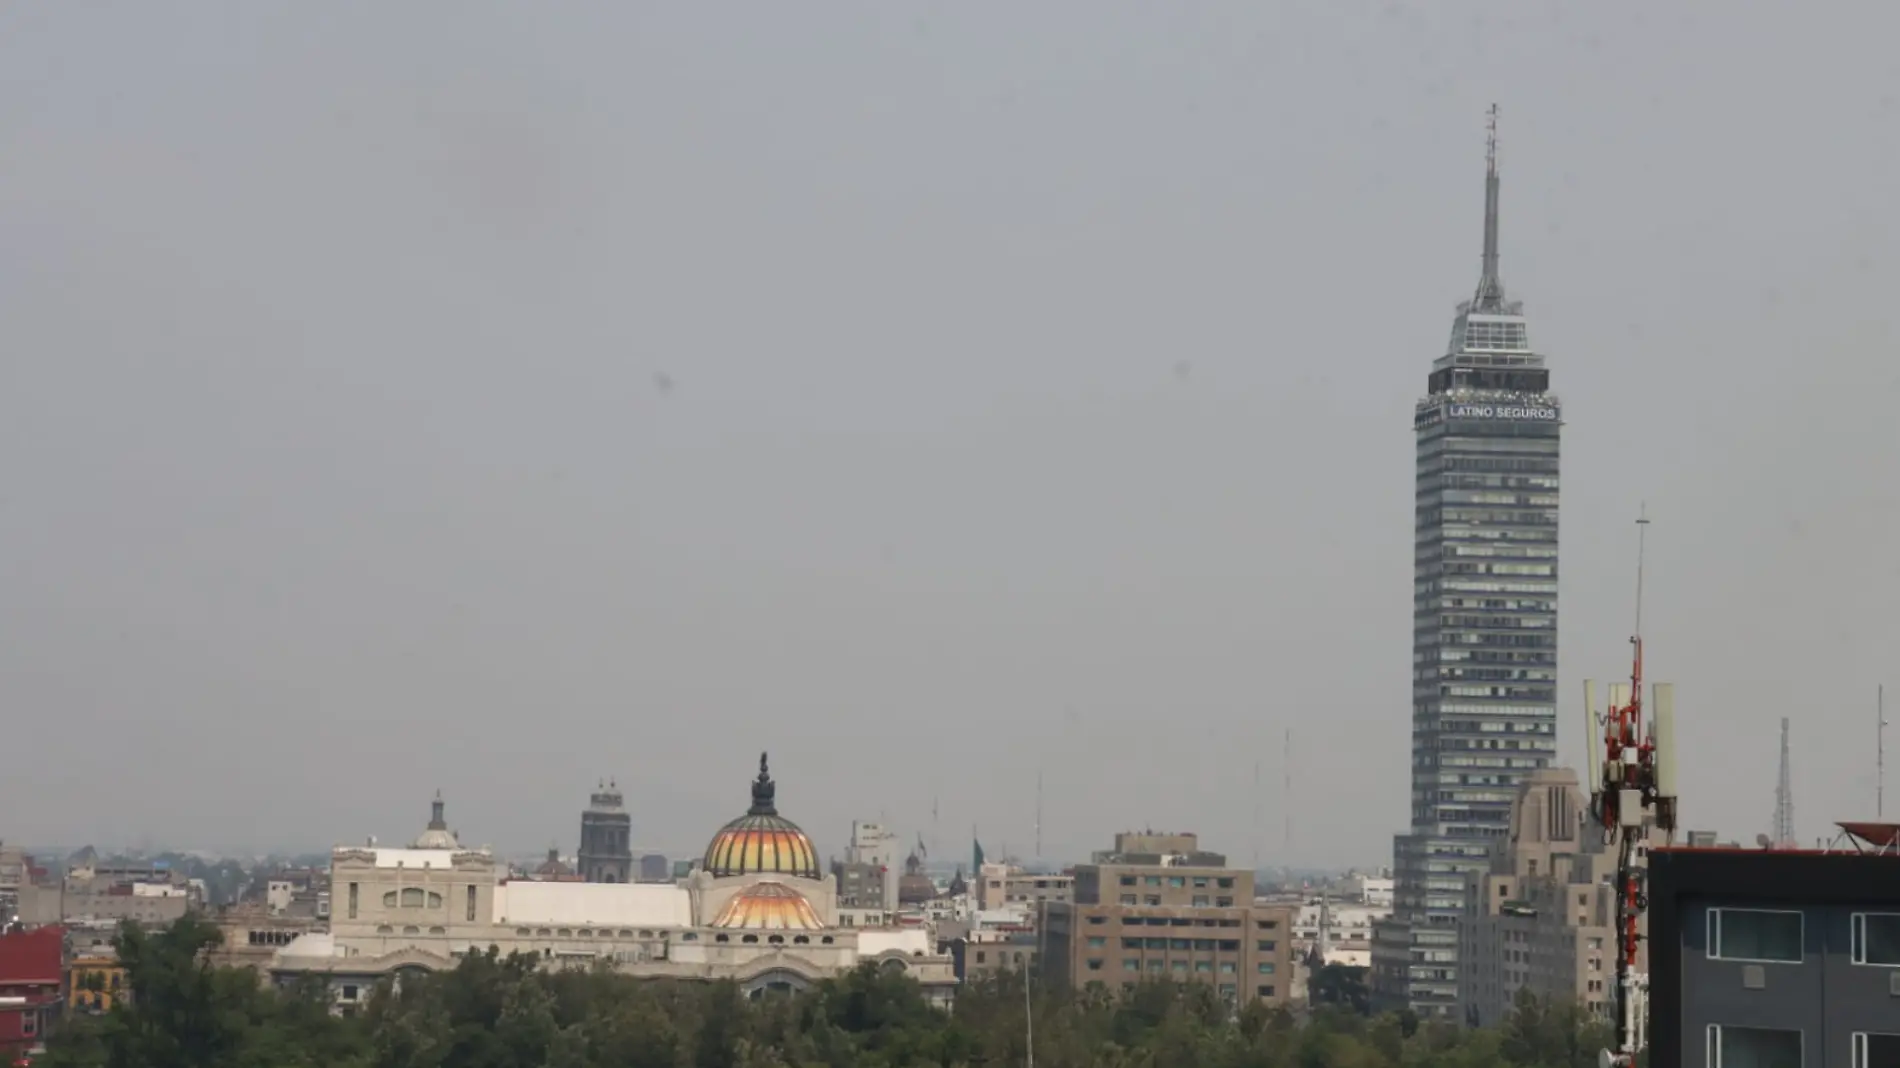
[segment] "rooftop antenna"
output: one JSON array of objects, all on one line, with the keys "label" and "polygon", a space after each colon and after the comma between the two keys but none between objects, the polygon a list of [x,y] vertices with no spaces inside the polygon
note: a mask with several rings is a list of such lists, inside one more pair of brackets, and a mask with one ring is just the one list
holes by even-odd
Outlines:
[{"label": "rooftop antenna", "polygon": [[1290,854],[1293,823],[1292,818],[1291,788],[1292,772],[1293,733],[1291,728],[1287,728],[1283,752],[1283,791],[1282,804],[1284,820],[1283,835],[1283,853],[1282,864],[1286,863],[1286,856]]},{"label": "rooftop antenna", "polygon": [[1497,137],[1498,107],[1494,102],[1487,112],[1486,167],[1486,191],[1481,279],[1473,302],[1473,309],[1482,312],[1503,311],[1504,292],[1499,273],[1499,178],[1497,162]]},{"label": "rooftop antenna", "polygon": [[1253,771],[1252,867],[1257,872],[1260,864],[1261,808],[1261,763],[1256,759]]},{"label": "rooftop antenna", "polygon": [[1884,821],[1884,730],[1888,724],[1884,717],[1884,683],[1877,688],[1877,733],[1876,758],[1877,768],[1876,791],[1876,821]]},{"label": "rooftop antenna", "polygon": [[1791,849],[1797,846],[1794,827],[1794,805],[1792,796],[1789,740],[1790,722],[1787,717],[1782,717],[1781,724],[1780,757],[1772,835],[1774,849]]},{"label": "rooftop antenna", "polygon": [[1034,831],[1035,835],[1035,856],[1038,861],[1043,857],[1042,828],[1043,800],[1043,771],[1038,767],[1036,785],[1036,803]]}]

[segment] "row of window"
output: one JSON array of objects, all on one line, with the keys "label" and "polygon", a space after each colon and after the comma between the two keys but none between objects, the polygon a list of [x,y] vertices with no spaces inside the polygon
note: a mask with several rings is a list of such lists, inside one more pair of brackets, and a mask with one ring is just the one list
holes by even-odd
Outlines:
[{"label": "row of window", "polygon": [[[1185,888],[1188,884],[1190,877],[1182,876],[1167,876],[1165,885],[1174,888]],[[1231,877],[1212,877],[1215,886],[1220,889],[1232,889],[1235,885],[1235,879]],[[1163,876],[1150,875],[1141,877],[1144,885],[1152,887],[1164,886]],[[1206,876],[1193,876],[1191,880],[1193,888],[1208,888],[1210,878]],[[1119,877],[1119,886],[1130,887],[1137,885],[1137,875],[1123,875]]]},{"label": "row of window", "polygon": [[[1176,960],[1170,963],[1151,958],[1146,961],[1146,969],[1151,972],[1159,972],[1170,969],[1177,974],[1186,974],[1189,970],[1189,962]],[[1210,974],[1216,971],[1216,962],[1206,961],[1192,962],[1192,971],[1199,974]],[[1141,971],[1143,966],[1142,958],[1122,958],[1121,967],[1127,971]],[[1237,965],[1231,961],[1218,962],[1219,974],[1232,975],[1237,973]],[[1090,971],[1101,971],[1105,962],[1098,958],[1090,958],[1085,961],[1085,968]],[[1275,965],[1270,962],[1262,962],[1256,967],[1259,975],[1275,975]]]},{"label": "row of window", "polygon": [[[1806,1051],[1803,1031],[1726,1025],[1711,1025],[1707,1028],[1705,1056],[1708,1068],[1802,1068]],[[1900,1063],[1900,1033],[1855,1032],[1851,1036],[1851,1068],[1889,1068]]]},{"label": "row of window", "polygon": [[[1210,951],[1237,952],[1240,948],[1240,940],[1140,938],[1122,937],[1121,948],[1128,950],[1147,949],[1154,950],[1171,949],[1177,951]],[[1256,944],[1258,952],[1274,952],[1277,942],[1273,940],[1258,940]],[[1104,948],[1108,940],[1101,936],[1092,936],[1087,939],[1087,945],[1091,948]]]},{"label": "row of window", "polygon": [[[1805,915],[1798,911],[1722,908],[1712,908],[1707,911],[1706,950],[1709,959],[1771,963],[1799,963],[1803,961]],[[1851,914],[1850,961],[1857,965],[1900,967],[1900,913],[1862,913]]]},{"label": "row of window", "polygon": [[[1194,895],[1191,900],[1191,907],[1211,907],[1228,908],[1235,907],[1235,899],[1231,896],[1218,896],[1211,899],[1206,895]],[[1139,903],[1135,894],[1124,894],[1119,897],[1119,904],[1125,906],[1145,905],[1151,907],[1159,907],[1163,903],[1161,895],[1146,895]]]}]

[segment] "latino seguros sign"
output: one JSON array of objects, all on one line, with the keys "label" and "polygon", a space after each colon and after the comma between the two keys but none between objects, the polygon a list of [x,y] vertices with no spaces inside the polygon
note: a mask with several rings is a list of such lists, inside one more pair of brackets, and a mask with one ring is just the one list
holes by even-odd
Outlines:
[{"label": "latino seguros sign", "polygon": [[1478,420],[1499,420],[1553,422],[1560,420],[1559,410],[1554,407],[1514,404],[1489,404],[1455,403],[1447,406],[1444,416],[1449,419]]}]

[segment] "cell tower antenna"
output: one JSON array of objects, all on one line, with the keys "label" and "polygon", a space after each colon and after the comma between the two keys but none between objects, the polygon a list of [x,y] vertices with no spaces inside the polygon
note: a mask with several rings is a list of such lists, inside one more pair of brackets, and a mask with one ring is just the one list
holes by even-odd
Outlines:
[{"label": "cell tower antenna", "polygon": [[1284,820],[1283,837],[1283,857],[1281,863],[1286,863],[1291,850],[1292,826],[1292,787],[1293,733],[1289,727],[1286,731],[1283,752],[1283,793],[1282,804]]},{"label": "cell tower antenna", "polygon": [[1043,856],[1042,828],[1043,822],[1043,771],[1038,767],[1036,786],[1035,837],[1035,856],[1039,861]]},{"label": "cell tower antenna", "polygon": [[1645,853],[1653,831],[1672,837],[1677,825],[1678,801],[1674,757],[1673,685],[1654,684],[1654,706],[1650,716],[1644,716],[1642,608],[1647,519],[1646,506],[1639,511],[1635,622],[1630,683],[1611,685],[1609,705],[1600,717],[1595,714],[1594,683],[1585,683],[1585,701],[1592,725],[1603,729],[1599,760],[1590,762],[1600,776],[1594,785],[1590,811],[1617,855],[1617,940],[1615,1002],[1616,1045],[1598,1060],[1606,1068],[1633,1068],[1643,1044],[1648,1020],[1648,976],[1636,970],[1642,940],[1641,919],[1647,907]]},{"label": "cell tower antenna", "polygon": [[1794,803],[1792,795],[1790,757],[1790,720],[1783,716],[1781,724],[1779,771],[1774,814],[1773,843],[1776,849],[1791,849],[1797,846],[1794,824]]},{"label": "cell tower antenna", "polygon": [[1258,872],[1260,860],[1260,845],[1262,808],[1261,803],[1261,763],[1256,759],[1253,769],[1253,803],[1251,844],[1252,848],[1252,868]]},{"label": "cell tower antenna", "polygon": [[1642,618],[1644,583],[1644,573],[1646,550],[1646,530],[1650,522],[1646,517],[1646,502],[1639,507],[1639,516],[1637,520],[1639,545],[1636,578],[1635,623],[1632,641],[1640,646],[1642,627]]}]

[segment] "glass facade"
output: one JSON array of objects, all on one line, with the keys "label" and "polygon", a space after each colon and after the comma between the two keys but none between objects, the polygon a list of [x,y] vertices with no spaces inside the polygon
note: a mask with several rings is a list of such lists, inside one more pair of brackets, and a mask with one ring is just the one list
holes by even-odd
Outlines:
[{"label": "glass facade", "polygon": [[1437,360],[1415,413],[1416,459],[1411,829],[1397,841],[1395,912],[1411,922],[1406,1000],[1422,1013],[1452,1016],[1456,1005],[1458,927],[1469,873],[1486,871],[1493,845],[1506,837],[1512,798],[1525,775],[1554,763],[1556,743],[1558,529],[1560,412],[1543,358],[1531,350],[1521,306],[1497,300],[1487,307],[1460,306],[1449,353]]}]

